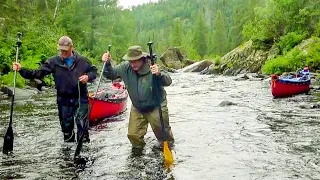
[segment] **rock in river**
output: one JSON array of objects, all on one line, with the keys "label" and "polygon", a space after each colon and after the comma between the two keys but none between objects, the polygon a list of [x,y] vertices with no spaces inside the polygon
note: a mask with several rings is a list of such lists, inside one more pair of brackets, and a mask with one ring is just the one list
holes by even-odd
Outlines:
[{"label": "rock in river", "polygon": [[[15,99],[25,99],[29,98],[34,95],[38,93],[39,91],[35,89],[29,88],[31,89],[27,89],[15,88]],[[5,86],[1,87],[0,91],[6,95],[9,95],[7,96],[11,97],[13,93],[13,87],[10,87]]]},{"label": "rock in river", "polygon": [[223,101],[218,105],[221,107],[227,106],[238,105],[236,103],[229,101],[225,100],[227,101]]},{"label": "rock in river", "polygon": [[179,69],[183,67],[183,62],[182,64],[183,58],[183,57],[179,49],[174,47],[173,48],[169,48],[161,55],[160,59],[165,66],[171,68],[175,69]]},{"label": "rock in river", "polygon": [[194,63],[181,69],[181,72],[200,72],[204,70],[210,66],[212,63],[213,65],[212,61],[208,60],[202,60],[202,61]]}]

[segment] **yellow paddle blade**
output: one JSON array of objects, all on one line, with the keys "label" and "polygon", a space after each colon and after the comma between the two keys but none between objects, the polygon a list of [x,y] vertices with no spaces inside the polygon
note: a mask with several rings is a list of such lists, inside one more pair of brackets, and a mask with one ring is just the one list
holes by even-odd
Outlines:
[{"label": "yellow paddle blade", "polygon": [[174,162],[173,156],[171,151],[170,150],[168,146],[168,142],[166,141],[164,141],[163,144],[163,148],[164,158],[165,164],[169,166],[173,164]]}]

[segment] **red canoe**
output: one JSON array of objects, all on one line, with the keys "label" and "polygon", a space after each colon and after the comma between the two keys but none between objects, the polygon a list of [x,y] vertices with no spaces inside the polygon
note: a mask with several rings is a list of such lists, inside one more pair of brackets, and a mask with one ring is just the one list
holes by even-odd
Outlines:
[{"label": "red canoe", "polygon": [[[97,122],[95,121],[99,120],[117,115],[125,111],[126,110],[128,94],[127,90],[126,90],[123,82],[114,82],[109,90],[103,89],[98,91],[96,100],[94,94],[89,96],[89,102],[90,106],[92,106],[89,118],[90,123]],[[92,105],[93,102],[93,107]]]},{"label": "red canoe", "polygon": [[284,77],[279,77],[276,75],[272,75],[271,78],[272,82],[271,83],[272,95],[275,97],[287,97],[303,93],[307,93],[310,89],[311,81],[309,74],[309,71],[303,73],[303,76],[289,77],[290,76]]}]

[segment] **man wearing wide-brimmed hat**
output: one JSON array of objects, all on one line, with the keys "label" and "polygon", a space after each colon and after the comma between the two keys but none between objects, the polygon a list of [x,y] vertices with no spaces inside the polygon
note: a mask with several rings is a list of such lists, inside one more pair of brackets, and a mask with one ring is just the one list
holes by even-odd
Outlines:
[{"label": "man wearing wide-brimmed hat", "polygon": [[168,136],[168,142],[172,147],[174,140],[173,135],[169,124],[169,120],[167,104],[166,92],[163,86],[169,86],[172,82],[169,74],[164,71],[159,71],[158,67],[155,63],[152,67],[149,61],[147,53],[143,52],[141,46],[132,46],[128,48],[127,53],[122,57],[125,61],[113,68],[110,63],[111,57],[108,51],[103,55],[102,60],[107,64],[104,72],[104,76],[110,79],[115,79],[121,77],[124,81],[130,97],[132,104],[130,115],[128,130],[128,137],[134,149],[142,149],[145,145],[144,136],[147,132],[148,124],[149,122],[153,131],[160,144],[165,140],[161,131],[160,117],[158,109],[156,106],[155,98],[153,97],[152,86],[152,77],[154,73],[160,80],[160,82],[163,96],[161,105],[163,118],[165,125],[165,129]]}]

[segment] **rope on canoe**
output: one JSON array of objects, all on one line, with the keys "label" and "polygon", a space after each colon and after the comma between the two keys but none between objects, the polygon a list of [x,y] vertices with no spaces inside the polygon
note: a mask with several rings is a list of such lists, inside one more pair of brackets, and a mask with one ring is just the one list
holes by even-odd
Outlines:
[{"label": "rope on canoe", "polygon": [[116,102],[120,101],[120,102],[127,98],[127,95],[124,96],[124,93],[125,89],[114,89],[111,87],[105,87],[107,88],[103,88],[103,90],[98,92],[97,94],[93,94],[89,97],[99,100],[101,100],[111,102]]}]

